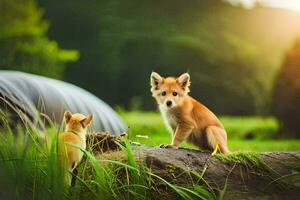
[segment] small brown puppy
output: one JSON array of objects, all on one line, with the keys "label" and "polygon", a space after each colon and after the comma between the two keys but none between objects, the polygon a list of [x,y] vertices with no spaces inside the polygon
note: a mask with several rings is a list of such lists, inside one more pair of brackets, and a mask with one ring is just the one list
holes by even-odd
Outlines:
[{"label": "small brown puppy", "polygon": [[[73,114],[69,111],[65,111],[64,117],[66,124],[65,132],[61,133],[59,136],[59,150],[60,160],[63,167],[71,171],[73,171],[76,167],[81,161],[83,156],[81,149],[86,149],[86,142],[87,128],[90,124],[92,120],[93,116],[92,114],[86,116],[82,114]],[[70,184],[72,179],[68,175],[68,183]]]},{"label": "small brown puppy", "polygon": [[216,116],[205,106],[188,95],[190,83],[190,74],[185,73],[178,77],[166,77],[168,78],[161,77],[157,72],[152,72],[151,77],[151,89],[152,95],[157,101],[161,113],[167,126],[172,133],[172,143],[169,145],[161,145],[161,147],[170,148],[178,148],[184,139],[200,148],[204,149],[213,150],[217,148],[219,152],[226,154],[229,152],[227,145],[227,134],[222,124]]}]

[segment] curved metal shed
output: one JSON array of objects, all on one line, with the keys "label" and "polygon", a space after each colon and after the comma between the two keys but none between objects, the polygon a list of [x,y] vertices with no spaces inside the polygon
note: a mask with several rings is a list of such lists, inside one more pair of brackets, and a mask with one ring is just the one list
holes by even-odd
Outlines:
[{"label": "curved metal shed", "polygon": [[68,110],[74,113],[81,113],[86,114],[93,113],[94,117],[91,129],[97,131],[108,131],[113,134],[118,134],[127,130],[125,125],[119,116],[111,107],[91,93],[74,85],[61,81],[36,75],[21,72],[0,70],[0,95],[2,103],[7,101],[21,109],[31,119],[35,122],[37,122],[38,114],[43,113],[49,116],[55,123],[61,123],[64,111]]}]

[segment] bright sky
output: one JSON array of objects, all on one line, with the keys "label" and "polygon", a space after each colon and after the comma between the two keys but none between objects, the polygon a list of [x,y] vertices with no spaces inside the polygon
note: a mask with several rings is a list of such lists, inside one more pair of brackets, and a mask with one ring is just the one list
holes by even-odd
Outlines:
[{"label": "bright sky", "polygon": [[273,7],[284,8],[292,10],[295,10],[300,12],[300,0],[227,0],[234,4],[238,4],[240,3],[244,4],[244,6],[248,8],[252,8],[255,4],[257,2],[262,4],[263,5]]}]

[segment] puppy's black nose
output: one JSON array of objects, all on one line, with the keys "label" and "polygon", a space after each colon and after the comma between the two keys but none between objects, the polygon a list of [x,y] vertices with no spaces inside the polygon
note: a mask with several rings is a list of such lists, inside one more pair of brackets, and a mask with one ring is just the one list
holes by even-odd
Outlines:
[{"label": "puppy's black nose", "polygon": [[167,101],[166,104],[168,107],[172,106],[172,101]]}]

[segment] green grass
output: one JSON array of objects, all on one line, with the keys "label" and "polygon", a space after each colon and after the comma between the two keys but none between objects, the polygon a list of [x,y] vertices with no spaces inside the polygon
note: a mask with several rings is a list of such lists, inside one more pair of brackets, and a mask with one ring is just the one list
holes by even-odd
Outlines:
[{"label": "green grass", "polygon": [[[58,165],[58,160],[56,154],[56,142],[54,142],[46,148],[45,146],[38,145],[35,137],[36,133],[29,129],[25,128],[24,132],[18,134],[14,134],[8,130],[1,130],[0,133],[0,190],[0,199],[57,199],[64,198],[67,193],[67,189],[66,184],[64,184],[65,171]],[[51,140],[56,141],[55,137]]]},{"label": "green grass", "polygon": [[155,174],[142,162],[136,162],[129,142],[125,137],[124,144],[120,146],[127,159],[114,160],[106,159],[93,155],[90,151],[81,149],[85,155],[85,159],[78,167],[78,172],[75,176],[75,185],[69,187],[65,178],[70,172],[61,167],[59,163],[59,155],[57,151],[58,143],[57,137],[60,131],[58,127],[53,127],[48,129],[48,134],[50,138],[47,144],[41,143],[38,136],[39,132],[31,130],[27,127],[22,127],[19,134],[12,133],[9,129],[0,129],[0,199],[96,199],[107,200],[116,199],[120,200],[139,199],[143,200],[157,198],[161,195],[166,192],[166,189],[161,190],[162,186],[166,188],[184,199],[214,199],[215,195],[204,186],[197,184],[185,187],[171,183]]},{"label": "green grass", "polygon": [[[203,179],[204,171],[196,176],[204,182],[194,182],[191,180],[186,180],[191,186],[176,185],[158,176],[142,162],[137,162],[134,158],[130,143],[125,139],[125,145],[121,147],[127,159],[111,160],[103,157],[96,157],[89,151],[82,150],[85,155],[85,159],[78,167],[78,172],[75,178],[75,186],[69,187],[66,183],[64,178],[69,172],[59,166],[58,162],[57,143],[57,136],[61,128],[53,126],[47,130],[50,137],[50,142],[46,145],[39,142],[37,135],[41,133],[26,126],[19,128],[19,134],[12,133],[8,127],[0,130],[0,199],[99,199],[103,200],[118,199],[147,199],[160,198],[166,190],[171,191],[184,199],[213,199],[222,198],[222,192],[226,191],[226,187],[222,190],[216,190],[207,185]],[[239,152],[228,157],[219,155],[219,158],[229,162],[251,163],[257,165],[261,165],[260,160],[255,153],[248,152],[242,153],[239,151],[253,150],[251,151],[299,150],[299,140],[276,140],[265,137],[257,137],[252,140],[245,140],[243,131],[253,131],[255,136],[258,134],[271,135],[276,132],[277,125],[275,120],[271,118],[258,118],[250,117],[244,118],[224,117],[222,120],[227,128],[236,132],[237,136],[229,140],[229,146],[231,149]],[[171,136],[166,130],[159,113],[132,112],[128,113],[123,112],[122,115],[129,125],[131,126],[130,133],[131,140],[150,145],[157,145],[161,143],[169,143]],[[293,177],[283,177],[280,181],[284,182],[298,180],[298,175]],[[192,147],[188,144],[184,143],[183,146]],[[148,136],[148,139],[137,135]],[[197,172],[192,172],[194,176]]]},{"label": "green grass", "polygon": [[265,163],[264,162],[257,153],[253,152],[236,152],[238,153],[234,153],[227,155],[222,154],[218,154],[214,155],[219,159],[226,163],[238,163],[245,166],[251,165],[255,167],[261,167],[261,168],[265,167]]},{"label": "green grass", "polygon": [[[231,151],[300,151],[300,139],[273,139],[279,127],[278,123],[273,117],[233,117],[225,116],[220,118],[224,125],[228,133],[228,144]],[[119,112],[129,126],[129,134],[131,140],[147,145],[154,146],[165,143],[170,143],[171,139],[171,135],[167,130],[159,113],[160,112],[145,112],[136,111],[132,112]],[[195,148],[195,147],[184,142],[181,147]],[[252,139],[247,139],[250,135]]]}]

